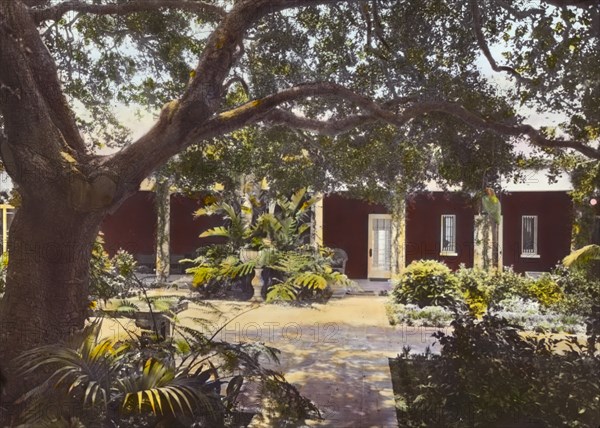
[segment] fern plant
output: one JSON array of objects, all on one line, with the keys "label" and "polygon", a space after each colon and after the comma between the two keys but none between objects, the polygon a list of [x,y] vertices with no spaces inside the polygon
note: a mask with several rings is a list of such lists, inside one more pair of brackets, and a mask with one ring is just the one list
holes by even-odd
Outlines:
[{"label": "fern plant", "polygon": [[326,297],[330,286],[350,286],[351,282],[345,275],[332,269],[330,258],[309,248],[304,248],[304,252],[294,251],[286,252],[281,254],[274,268],[284,273],[284,280],[273,284],[267,294],[267,302],[280,300],[287,301],[311,298]]}]

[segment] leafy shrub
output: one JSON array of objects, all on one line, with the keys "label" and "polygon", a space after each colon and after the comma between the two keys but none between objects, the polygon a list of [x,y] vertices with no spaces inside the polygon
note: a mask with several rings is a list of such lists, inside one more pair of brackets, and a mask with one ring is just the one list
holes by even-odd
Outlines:
[{"label": "leafy shrub", "polygon": [[331,286],[348,286],[351,281],[343,274],[332,269],[331,251],[316,251],[305,247],[303,251],[290,251],[279,254],[278,260],[273,266],[274,270],[281,272],[282,280],[273,284],[267,291],[267,302],[282,301],[323,299],[330,296],[329,290]]},{"label": "leafy shrub", "polygon": [[493,314],[505,319],[510,323],[528,331],[560,333],[564,332],[573,334],[585,332],[585,318],[578,315],[566,315],[544,307],[537,301],[526,299],[513,295],[501,301],[495,306]]},{"label": "leafy shrub", "polygon": [[550,307],[555,305],[563,299],[563,292],[553,276],[549,274],[544,274],[535,281],[531,281],[527,290],[530,296],[544,307]]},{"label": "leafy shrub", "polygon": [[[525,330],[546,333],[561,333],[580,334],[586,332],[585,318],[579,315],[567,315],[547,310],[542,310],[539,303],[513,295],[501,301],[486,313],[505,319],[511,324]],[[452,310],[436,306],[431,306],[420,308],[415,305],[388,303],[386,307],[386,312],[391,325],[402,324],[410,326],[437,327],[448,327],[455,316],[458,306]],[[470,314],[476,318],[482,318],[469,309]]]},{"label": "leafy shrub", "polygon": [[[503,319],[486,315],[480,322],[469,316],[457,318],[452,324],[454,330],[450,335],[440,332],[434,334],[442,346],[440,355],[425,354],[399,357],[391,362],[399,423],[407,427],[434,426],[450,427],[529,426],[525,423],[533,423],[537,426],[598,426],[600,385],[597,381],[600,370],[600,357],[589,351],[587,345],[580,343],[576,337],[553,339],[525,336]],[[565,350],[558,354],[557,349]]]},{"label": "leafy shrub", "polygon": [[589,316],[592,312],[592,306],[600,304],[600,281],[589,279],[584,271],[576,269],[569,269],[563,266],[559,265],[552,272],[552,277],[562,292],[564,298],[551,304],[551,308],[556,311],[568,315],[574,315]]},{"label": "leafy shrub", "polygon": [[90,264],[90,270],[89,293],[91,300],[101,300],[105,303],[110,299],[118,296],[125,297],[129,289],[134,283],[134,272],[136,265],[136,261],[132,255],[123,250],[119,250],[112,259],[103,247],[104,242],[103,235],[99,234],[93,246]]},{"label": "leafy shrub", "polygon": [[514,271],[511,267],[506,267],[501,271],[495,271],[489,274],[489,285],[492,291],[491,297],[489,303],[491,307],[496,303],[506,298],[513,296],[518,296],[526,298],[530,296],[528,289],[532,279]]},{"label": "leafy shrub", "polygon": [[[348,285],[349,281],[346,276],[332,269],[333,250],[322,247],[317,250],[306,244],[310,227],[309,218],[310,207],[316,202],[317,198],[308,198],[306,189],[301,189],[288,198],[277,198],[274,213],[264,211],[269,202],[261,197],[250,196],[251,207],[244,206],[237,201],[233,203],[215,203],[197,211],[197,215],[222,215],[226,225],[210,229],[202,233],[200,237],[226,237],[226,244],[212,245],[203,250],[196,260],[187,260],[195,265],[185,271],[194,275],[193,283],[196,289],[206,297],[232,297],[232,293],[237,287],[247,291],[240,295],[247,299],[253,296],[251,281],[257,269],[261,269],[264,286],[261,295],[269,302],[280,301],[325,299],[331,294],[330,287],[336,285]],[[246,249],[260,251],[258,260],[240,261],[240,251]]]},{"label": "leafy shrub", "polygon": [[394,280],[394,289],[392,293],[394,298],[397,303],[408,304],[415,304],[420,307],[431,306],[449,306],[453,304],[457,298],[458,282],[456,278],[445,264],[434,260],[421,260],[412,262],[404,271],[401,275]]},{"label": "leafy shrub", "polygon": [[251,281],[255,274],[255,261],[243,263],[236,255],[227,255],[222,246],[211,246],[206,248],[205,253],[194,260],[188,260],[196,266],[186,269],[186,273],[193,274],[192,283],[195,291],[196,291],[206,298],[232,298],[245,300],[251,298],[254,292],[251,285]]},{"label": "leafy shrub", "polygon": [[536,280],[515,272],[510,268],[506,268],[502,271],[487,272],[479,269],[467,269],[462,266],[455,274],[459,282],[459,287],[472,314],[476,316],[482,316],[486,311],[488,307],[515,296],[539,302],[545,309],[554,306],[564,298],[564,294],[554,274],[545,274]]},{"label": "leafy shrub", "polygon": [[494,293],[495,288],[488,272],[480,269],[468,269],[461,265],[459,269],[455,272],[458,282],[458,287],[471,314],[476,317],[481,317],[486,312]]}]

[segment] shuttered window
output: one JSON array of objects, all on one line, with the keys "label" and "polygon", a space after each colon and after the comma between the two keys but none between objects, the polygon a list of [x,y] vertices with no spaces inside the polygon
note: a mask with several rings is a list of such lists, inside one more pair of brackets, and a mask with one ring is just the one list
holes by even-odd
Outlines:
[{"label": "shuttered window", "polygon": [[538,231],[538,216],[526,215],[522,217],[522,237],[521,241],[522,245],[522,257],[529,257],[538,255],[538,237],[537,239]]},{"label": "shuttered window", "polygon": [[442,215],[441,220],[441,255],[456,255],[456,215]]}]

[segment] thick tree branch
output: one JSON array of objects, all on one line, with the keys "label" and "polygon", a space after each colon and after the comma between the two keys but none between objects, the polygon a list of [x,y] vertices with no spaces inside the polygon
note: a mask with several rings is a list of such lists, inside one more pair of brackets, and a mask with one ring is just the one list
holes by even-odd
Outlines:
[{"label": "thick tree branch", "polygon": [[482,28],[481,16],[478,3],[479,0],[471,0],[471,10],[473,21],[473,25],[478,45],[493,70],[497,72],[505,72],[511,75],[521,82],[526,82],[530,80],[525,78],[513,68],[508,66],[499,66],[495,60],[487,44]]},{"label": "thick tree branch", "polygon": [[[267,124],[279,124],[332,136],[341,134],[362,125],[382,121],[401,127],[414,118],[436,112],[452,116],[475,128],[492,131],[502,135],[519,136],[526,136],[537,146],[549,148],[568,148],[576,150],[592,159],[600,159],[600,151],[579,141],[552,139],[547,138],[538,130],[527,124],[508,124],[485,119],[456,103],[442,101],[432,102],[418,102],[411,98],[401,98],[380,104],[333,83],[313,83],[291,88],[261,99],[252,101],[232,110],[222,113],[199,128],[183,144],[187,146],[201,139],[232,131],[248,124],[261,121]],[[303,117],[279,108],[282,104],[309,97],[332,97],[352,102],[363,109],[363,113],[350,116],[343,119],[325,121]],[[396,112],[397,106],[412,103],[400,112]]]},{"label": "thick tree branch", "polygon": [[206,46],[197,64],[193,78],[181,98],[166,105],[159,120],[149,133],[108,160],[106,164],[125,180],[128,191],[160,165],[182,148],[182,141],[189,141],[192,133],[200,126],[213,117],[220,107],[223,99],[223,84],[238,57],[239,47],[247,30],[257,21],[268,14],[291,8],[333,3],[349,2],[354,0],[239,0],[222,20],[207,40]]},{"label": "thick tree branch", "polygon": [[343,119],[324,121],[299,116],[291,112],[280,109],[275,109],[264,117],[263,122],[270,125],[284,125],[291,128],[311,131],[321,135],[336,136],[347,132],[360,126],[376,122],[378,119],[373,115],[354,115]]},{"label": "thick tree branch", "polygon": [[[475,128],[492,131],[500,134],[514,136],[526,136],[537,146],[551,148],[568,148],[576,150],[592,159],[600,159],[600,151],[579,141],[554,139],[549,139],[529,124],[509,124],[487,120],[468,110],[459,104],[445,101],[419,102],[409,98],[401,98],[381,105],[344,87],[331,83],[316,83],[298,86],[264,98],[247,103],[234,110],[220,114],[214,121],[209,121],[206,127],[199,128],[198,133],[210,130],[210,134],[217,129],[224,130],[221,126],[229,130],[236,129],[249,123],[260,121],[273,124],[282,124],[329,135],[334,135],[346,132],[358,126],[377,121],[383,121],[401,127],[414,118],[436,112],[452,116]],[[352,102],[363,109],[364,113],[333,121],[323,121],[302,117],[277,108],[281,104],[304,98],[309,96],[332,97]],[[401,111],[396,114],[395,106],[413,102]]]},{"label": "thick tree branch", "polygon": [[[469,111],[459,104],[444,101],[432,102],[419,102],[410,97],[396,99],[385,103],[377,103],[366,97],[334,83],[312,83],[293,87],[263,98],[251,101],[231,110],[215,115],[210,119],[199,123],[188,131],[182,131],[173,125],[169,125],[169,111],[165,110],[157,124],[150,132],[133,145],[112,156],[105,159],[104,166],[123,171],[121,178],[129,182],[128,192],[136,191],[138,183],[152,171],[147,169],[131,168],[137,163],[146,162],[145,168],[152,168],[165,162],[171,157],[193,144],[199,143],[213,137],[219,136],[254,123],[262,122],[268,125],[278,124],[328,135],[337,135],[359,126],[380,121],[401,127],[414,118],[432,113],[443,113],[454,117],[475,128],[493,131],[500,134],[514,136],[526,136],[537,146],[551,148],[568,148],[576,150],[592,159],[600,159],[600,151],[581,142],[568,140],[558,140],[548,139],[538,130],[527,124],[509,124],[487,120]],[[338,120],[324,121],[298,116],[280,107],[310,97],[323,97],[350,102],[360,108],[363,112]],[[407,106],[399,110],[399,106]]]},{"label": "thick tree branch", "polygon": [[473,113],[456,103],[439,101],[416,103],[405,109],[400,113],[396,114],[390,112],[383,116],[377,111],[373,111],[370,115],[357,115],[334,121],[322,121],[301,117],[287,111],[275,110],[264,117],[266,122],[272,124],[286,125],[294,128],[307,130],[326,135],[335,135],[347,132],[360,125],[381,120],[399,127],[403,126],[412,119],[434,112],[443,113],[454,117],[475,128],[492,131],[504,135],[528,137],[534,145],[547,148],[567,148],[575,150],[592,159],[600,159],[600,151],[579,141],[555,139],[550,139],[546,137],[538,130],[527,124],[513,125],[487,120]]},{"label": "thick tree branch", "polygon": [[201,117],[207,118],[218,109],[222,98],[222,84],[238,57],[238,48],[243,42],[243,38],[248,29],[261,18],[269,14],[292,8],[311,6],[332,3],[350,2],[355,0],[240,0],[231,10],[208,39],[206,47],[197,65],[195,72],[195,77],[182,97],[177,114],[181,120],[196,124]]},{"label": "thick tree branch", "polygon": [[215,5],[203,2],[190,0],[135,0],[123,3],[97,4],[91,4],[76,0],[72,1],[68,1],[52,6],[44,8],[32,10],[32,14],[36,22],[42,22],[48,20],[58,21],[62,16],[68,12],[76,12],[99,15],[125,15],[138,12],[155,11],[161,8],[170,9],[174,9],[196,13],[211,14],[220,17],[226,16],[226,11],[220,7]]},{"label": "thick tree branch", "polygon": [[[5,45],[2,60],[6,62],[5,66],[0,71],[0,80],[4,80],[4,88],[11,88],[22,99],[27,93],[32,97],[40,96],[46,104],[39,110],[49,115],[55,126],[63,135],[65,143],[74,151],[81,154],[85,154],[85,144],[79,132],[72,112],[65,98],[58,76],[58,71],[54,60],[41,39],[38,31],[28,12],[27,8],[19,2],[15,2],[5,9],[6,22],[2,23],[0,30]],[[13,110],[15,106],[24,107],[24,104],[16,104],[9,108],[13,114],[19,114]],[[31,99],[36,105],[40,101]],[[3,78],[1,73],[7,73]],[[29,77],[34,82],[28,81]],[[20,75],[20,79],[14,78]]]},{"label": "thick tree branch", "polygon": [[[292,120],[297,117],[302,121],[297,123],[303,125],[313,123],[321,132],[325,131],[330,135],[335,135],[361,125],[381,120],[390,122],[394,120],[394,109],[415,100],[411,97],[399,97],[388,101],[380,105],[365,97],[335,83],[310,83],[292,87],[275,94],[251,101],[231,110],[223,112],[195,129],[182,144],[184,148],[201,140],[232,131],[252,123],[261,121],[268,123],[283,119]],[[313,119],[299,117],[280,109],[281,105],[308,98],[309,97],[330,97],[343,101],[349,101],[365,110],[368,114],[358,114],[342,120],[325,122]]]}]

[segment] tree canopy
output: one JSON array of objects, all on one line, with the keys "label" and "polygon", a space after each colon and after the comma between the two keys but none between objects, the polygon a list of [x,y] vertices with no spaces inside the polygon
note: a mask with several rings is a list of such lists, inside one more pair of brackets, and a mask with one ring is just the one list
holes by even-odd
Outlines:
[{"label": "tree canopy", "polygon": [[[77,118],[70,131],[79,142],[73,157],[101,146],[127,147],[118,154],[97,158],[110,169],[129,169],[135,183],[174,154],[192,146],[181,158],[183,175],[204,180],[223,177],[223,163],[231,170],[266,169],[284,188],[288,180],[320,182],[325,186],[342,181],[357,187],[384,186],[403,177],[407,187],[437,176],[473,189],[487,176],[510,172],[523,158],[512,145],[524,136],[543,151],[557,155],[564,147],[597,159],[600,88],[598,42],[600,29],[598,4],[592,1],[531,1],[473,0],[466,2],[435,0],[424,2],[284,1],[204,2],[188,0],[132,1],[17,1],[11,8],[31,18],[39,39],[31,52],[22,51],[36,80],[54,80],[54,95],[46,96],[58,119],[73,112]],[[145,144],[132,144],[113,108],[119,103],[162,113],[159,123],[186,122],[176,142]],[[536,129],[523,121],[523,109],[563,114],[562,126]],[[507,76],[501,88],[491,83],[478,67],[482,57],[495,72]],[[2,85],[5,106],[20,90],[5,76]],[[3,38],[16,37],[24,28],[12,28],[7,9],[2,28]],[[66,103],[59,100],[58,88],[66,95]]]}]

